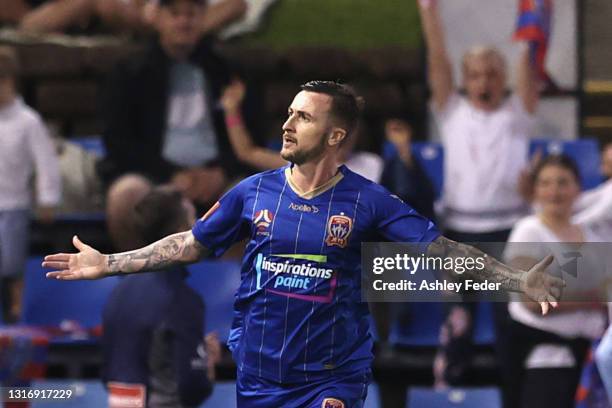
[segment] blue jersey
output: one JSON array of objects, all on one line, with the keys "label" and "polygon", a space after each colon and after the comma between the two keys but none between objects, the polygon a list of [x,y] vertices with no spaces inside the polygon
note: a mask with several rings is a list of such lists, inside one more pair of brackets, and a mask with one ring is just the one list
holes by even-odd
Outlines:
[{"label": "blue jersey", "polygon": [[323,378],[340,372],[345,373],[370,367],[372,359],[372,339],[369,333],[369,306],[361,300],[361,241],[431,242],[440,235],[436,227],[382,187],[341,166],[336,176],[315,191],[302,196],[292,183],[289,166],[248,177],[228,192],[193,227],[193,234],[200,243],[219,257],[236,240],[249,238],[241,270],[241,283],[235,298],[235,318],[229,342],[239,370],[277,382],[301,382]]}]

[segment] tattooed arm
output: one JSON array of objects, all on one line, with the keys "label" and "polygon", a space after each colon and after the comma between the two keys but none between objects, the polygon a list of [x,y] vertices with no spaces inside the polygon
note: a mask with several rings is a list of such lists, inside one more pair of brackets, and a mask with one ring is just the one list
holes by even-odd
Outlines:
[{"label": "tattooed arm", "polygon": [[172,265],[191,263],[207,255],[208,251],[196,240],[191,231],[187,231],[170,235],[145,247],[128,252],[106,255],[83,243],[75,235],[73,243],[80,253],[72,254],[58,254],[45,256],[43,267],[56,269],[52,272],[47,273],[46,277],[64,280],[95,279],[122,273],[132,273],[162,269]]},{"label": "tattooed arm", "polygon": [[556,308],[562,289],[565,285],[564,281],[548,274],[544,271],[552,263],[553,257],[549,256],[538,263],[527,271],[516,269],[506,265],[472,246],[456,242],[441,236],[429,245],[427,256],[447,258],[483,258],[484,268],[480,270],[476,269],[466,270],[465,276],[480,280],[487,280],[494,283],[500,283],[502,288],[508,291],[521,292],[541,304],[543,314],[548,313],[549,304]]}]

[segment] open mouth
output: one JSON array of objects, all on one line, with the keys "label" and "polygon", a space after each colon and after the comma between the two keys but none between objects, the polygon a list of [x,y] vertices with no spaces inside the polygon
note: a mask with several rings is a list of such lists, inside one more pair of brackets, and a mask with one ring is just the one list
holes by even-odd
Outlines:
[{"label": "open mouth", "polygon": [[492,96],[490,92],[486,91],[481,93],[478,96],[481,101],[482,102],[487,103],[491,101],[492,100]]},{"label": "open mouth", "polygon": [[293,144],[297,144],[297,140],[295,138],[285,135],[283,137],[283,145]]}]

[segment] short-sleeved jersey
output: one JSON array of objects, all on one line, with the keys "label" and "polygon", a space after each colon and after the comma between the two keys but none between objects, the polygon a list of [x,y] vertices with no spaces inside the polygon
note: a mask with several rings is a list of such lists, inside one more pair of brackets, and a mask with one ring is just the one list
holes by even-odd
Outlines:
[{"label": "short-sleeved jersey", "polygon": [[241,270],[241,283],[235,298],[235,318],[229,344],[240,370],[278,382],[299,382],[369,367],[372,360],[372,339],[370,334],[368,305],[361,301],[361,241],[431,242],[440,235],[436,227],[382,187],[341,166],[336,176],[311,194],[301,196],[292,185],[289,166],[248,177],[226,194],[195,224],[192,231],[198,241],[218,256],[236,240],[249,238]]}]

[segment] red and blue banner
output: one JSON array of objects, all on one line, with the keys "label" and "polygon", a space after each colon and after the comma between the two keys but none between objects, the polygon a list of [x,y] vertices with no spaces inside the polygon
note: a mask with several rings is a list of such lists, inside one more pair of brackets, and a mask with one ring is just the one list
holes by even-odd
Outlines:
[{"label": "red and blue banner", "polygon": [[516,30],[514,36],[515,41],[527,41],[529,44],[531,62],[542,80],[549,81],[550,79],[545,70],[545,59],[547,54],[552,22],[551,21],[552,11],[553,7],[552,0],[519,0],[519,13]]}]

